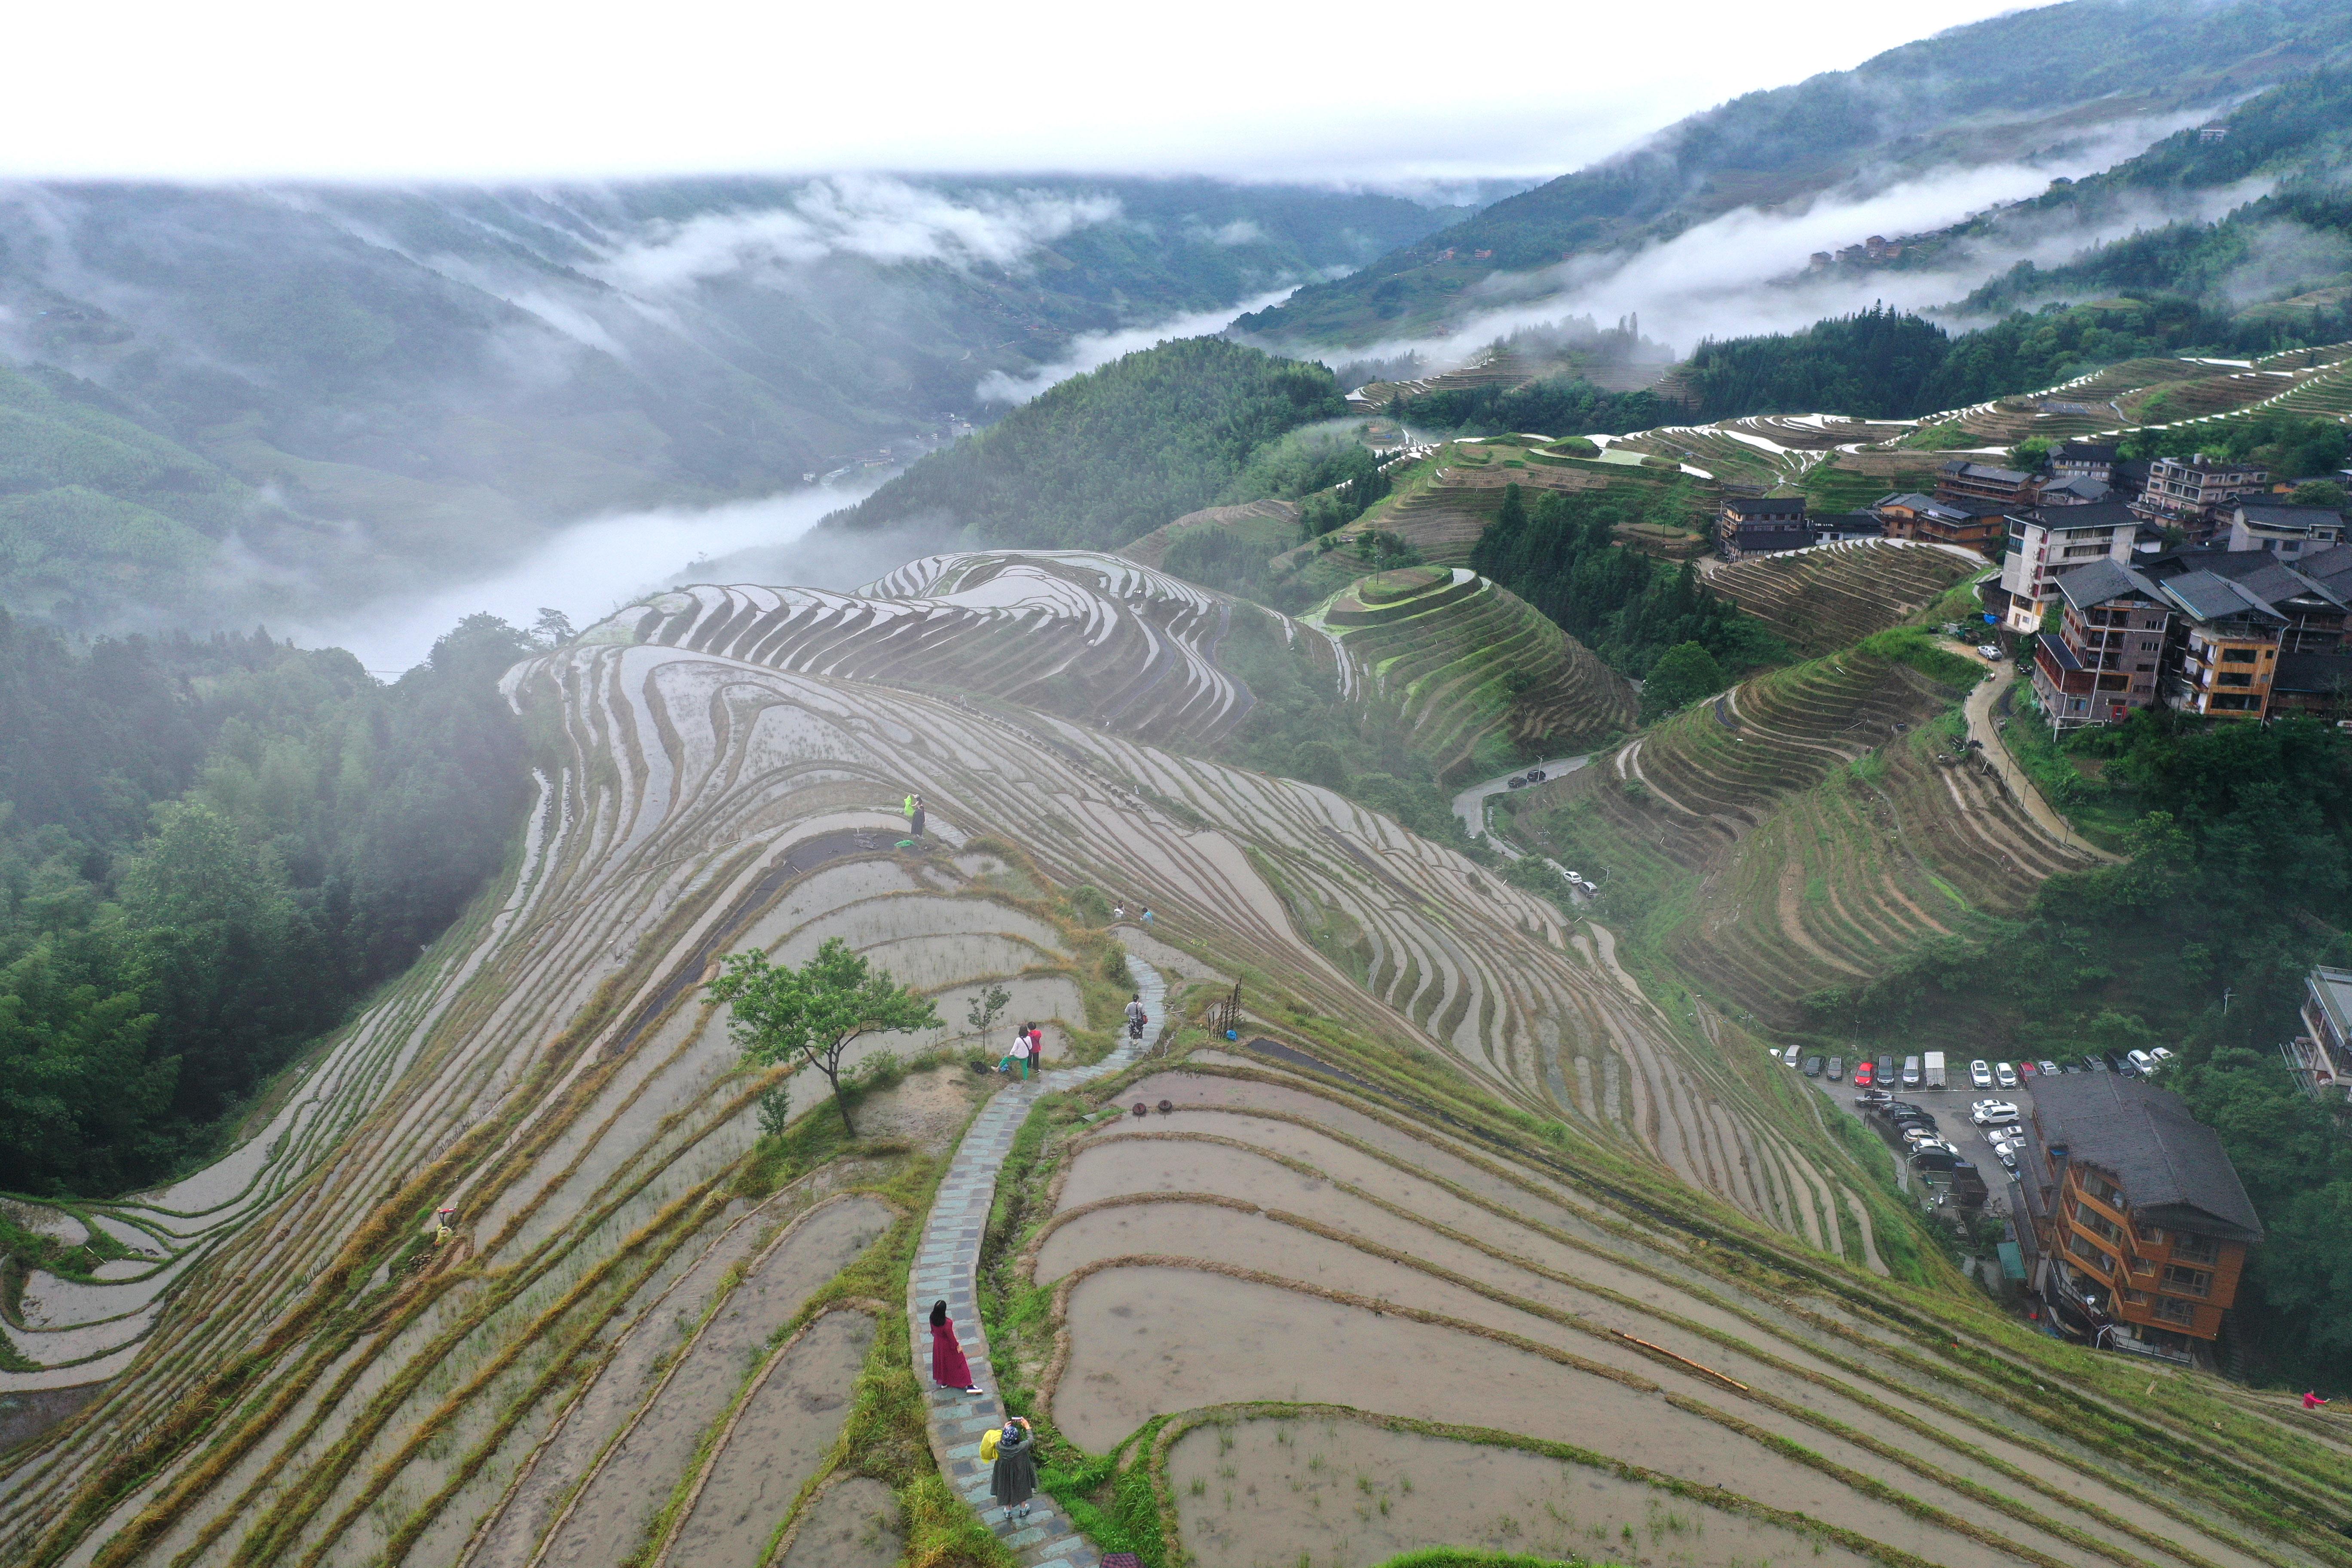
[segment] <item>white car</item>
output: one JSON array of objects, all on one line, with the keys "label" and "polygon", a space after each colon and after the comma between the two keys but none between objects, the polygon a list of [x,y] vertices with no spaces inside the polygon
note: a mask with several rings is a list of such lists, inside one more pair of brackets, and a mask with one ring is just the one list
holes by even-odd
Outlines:
[{"label": "white car", "polygon": [[2016,1123],[2020,1118],[2016,1105],[1998,1102],[1992,1102],[1979,1106],[1972,1110],[1971,1119],[1977,1126],[1983,1127]]},{"label": "white car", "polygon": [[2168,1063],[2174,1058],[2175,1053],[2168,1047],[2158,1047],[2151,1049],[2148,1054],[2155,1058],[2159,1065]]},{"label": "white car", "polygon": [[2019,1169],[2019,1157],[2013,1146],[2005,1144],[1995,1146],[1995,1156],[2006,1169],[2014,1172]]},{"label": "white car", "polygon": [[1978,1089],[1993,1088],[1993,1079],[1988,1063],[1982,1059],[1972,1060],[1969,1069],[1972,1083]]},{"label": "white car", "polygon": [[2000,649],[1997,645],[1990,643],[1979,644],[1977,650],[1980,656],[1990,660],[1998,660],[2000,657]]},{"label": "white car", "polygon": [[1994,1063],[1994,1077],[1999,1087],[2004,1089],[2013,1089],[2019,1086],[2019,1076],[2011,1063],[2005,1060]]}]

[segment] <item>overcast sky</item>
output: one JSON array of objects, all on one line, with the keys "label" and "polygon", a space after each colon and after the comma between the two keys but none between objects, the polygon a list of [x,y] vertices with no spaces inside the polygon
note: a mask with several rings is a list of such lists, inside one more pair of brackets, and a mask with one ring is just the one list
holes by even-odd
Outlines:
[{"label": "overcast sky", "polygon": [[1997,0],[1685,1],[1682,4],[1265,5],[863,4],[442,0],[393,6],[232,0],[215,5],[131,4],[17,5],[8,23],[9,85],[0,99],[0,174],[37,176],[500,178],[849,169],[1178,172],[1358,182],[1557,174],[1723,98],[1843,67],[1934,30],[2024,7]]}]

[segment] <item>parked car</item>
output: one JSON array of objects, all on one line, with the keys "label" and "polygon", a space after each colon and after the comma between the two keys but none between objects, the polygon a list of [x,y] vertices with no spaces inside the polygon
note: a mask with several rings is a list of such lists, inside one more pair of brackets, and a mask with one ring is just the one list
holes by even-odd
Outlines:
[{"label": "parked car", "polygon": [[1856,1063],[1852,1077],[1852,1082],[1857,1088],[1868,1088],[1874,1082],[1874,1063],[1868,1058],[1863,1058]]},{"label": "parked car", "polygon": [[2044,1059],[2038,1064],[2041,1071],[2043,1075],[2057,1076],[2061,1070],[2058,1063],[2053,1060]]},{"label": "parked car", "polygon": [[2085,1070],[2080,1064],[2073,1061],[2063,1063],[2061,1070],[2067,1074],[2079,1074]]},{"label": "parked car", "polygon": [[1829,1059],[1825,1071],[1826,1078],[1832,1081],[1842,1081],[1843,1077],[1844,1060],[1843,1057],[1832,1056]]},{"label": "parked car", "polygon": [[2128,1078],[2138,1078],[2143,1076],[2143,1070],[2131,1054],[2115,1053],[2109,1057],[2111,1069],[2121,1076]]},{"label": "parked car", "polygon": [[1971,1080],[1974,1087],[1980,1089],[1993,1088],[1993,1078],[1989,1065],[1983,1058],[1971,1061],[1969,1069]]},{"label": "parked car", "polygon": [[1915,1149],[1908,1157],[1910,1163],[1916,1169],[1951,1172],[1969,1164],[1956,1151],[1941,1146]]},{"label": "parked car", "polygon": [[2020,1113],[2014,1105],[1996,1102],[1980,1106],[1971,1111],[1971,1121],[1980,1127],[2016,1122]]},{"label": "parked car", "polygon": [[1901,1082],[1905,1089],[1917,1088],[1921,1081],[1920,1058],[1915,1056],[1906,1057],[1902,1070]]},{"label": "parked car", "polygon": [[2018,1072],[2011,1062],[2000,1061],[1994,1064],[1994,1079],[1997,1085],[2003,1089],[2015,1089],[2020,1081]]},{"label": "parked car", "polygon": [[1857,1107],[1869,1110],[1884,1110],[1886,1096],[1884,1090],[1866,1089],[1854,1095],[1854,1103]]},{"label": "parked car", "polygon": [[1995,1146],[1994,1152],[1996,1159],[2009,1171],[2015,1172],[2019,1169],[2019,1156],[2011,1146],[2004,1144]]},{"label": "parked car", "polygon": [[1985,643],[1978,646],[1977,650],[1981,657],[1990,660],[1998,660],[2001,656],[2000,647],[1994,643]]},{"label": "parked car", "polygon": [[1874,1070],[1876,1080],[1883,1084],[1892,1084],[1897,1079],[1897,1063],[1893,1055],[1883,1055],[1877,1058]]},{"label": "parked car", "polygon": [[1787,1066],[1795,1067],[1799,1061],[1801,1047],[1791,1046],[1786,1049],[1783,1058]]},{"label": "parked car", "polygon": [[2088,1053],[2082,1058],[2084,1068],[2088,1071],[2094,1073],[2104,1073],[2110,1070],[2108,1065],[2104,1057],[2095,1053]]},{"label": "parked car", "polygon": [[2153,1055],[2146,1051],[2135,1049],[2126,1053],[2126,1059],[2140,1075],[2151,1075],[2158,1070],[2160,1065]]},{"label": "parked car", "polygon": [[2151,1049],[2149,1053],[2159,1065],[2169,1064],[2174,1058],[2175,1053],[2168,1047],[2158,1047]]},{"label": "parked car", "polygon": [[2016,1071],[2021,1080],[2039,1076],[2040,1070],[2038,1065],[2033,1060],[2026,1059],[2016,1063]]},{"label": "parked car", "polygon": [[1819,1077],[1822,1071],[1824,1058],[1819,1054],[1806,1056],[1803,1061],[1802,1069],[1805,1075],[1810,1078]]}]

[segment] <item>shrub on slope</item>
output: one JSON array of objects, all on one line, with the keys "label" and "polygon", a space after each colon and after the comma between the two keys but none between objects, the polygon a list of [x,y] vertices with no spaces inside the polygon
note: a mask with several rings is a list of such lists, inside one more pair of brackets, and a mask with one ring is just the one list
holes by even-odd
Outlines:
[{"label": "shrub on slope", "polygon": [[849,528],[867,528],[919,520],[946,520],[985,542],[1027,547],[1115,547],[1186,513],[1224,500],[1260,447],[1301,426],[1348,412],[1330,373],[1319,365],[1282,359],[1218,339],[1201,338],[1160,344],[1058,384],[981,434],[925,458],[841,517]]}]

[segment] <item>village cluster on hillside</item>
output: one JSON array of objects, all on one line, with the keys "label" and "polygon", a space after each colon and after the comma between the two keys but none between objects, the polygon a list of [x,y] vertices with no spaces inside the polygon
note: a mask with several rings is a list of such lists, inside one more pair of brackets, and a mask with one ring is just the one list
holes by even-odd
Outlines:
[{"label": "village cluster on hillside", "polygon": [[1811,514],[1802,497],[1726,494],[1717,526],[1717,551],[1727,562],[1863,538],[1905,540],[1975,551],[2001,566],[1979,589],[1987,622],[2031,641],[2034,696],[2054,730],[2115,722],[2158,702],[2199,716],[2262,719],[2280,711],[2352,712],[2352,653],[2346,641],[2352,613],[2352,556],[2341,509],[2290,500],[2315,477],[2276,478],[2257,465],[2198,456],[2138,462],[2121,460],[2114,445],[2072,441],[2054,448],[2036,472],[1958,458],[1939,469],[1934,494],[1893,492],[1860,513]]}]

